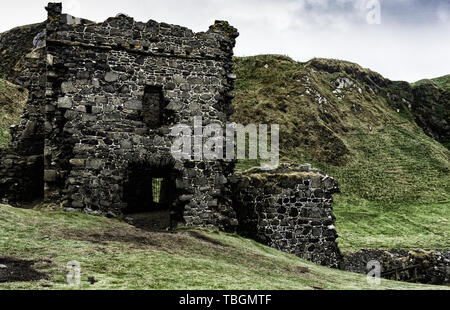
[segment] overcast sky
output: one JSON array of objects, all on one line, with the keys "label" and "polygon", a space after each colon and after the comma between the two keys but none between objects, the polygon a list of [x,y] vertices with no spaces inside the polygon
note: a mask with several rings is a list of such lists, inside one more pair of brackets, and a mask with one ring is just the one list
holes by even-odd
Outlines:
[{"label": "overcast sky", "polygon": [[[140,21],[152,19],[161,22],[183,25],[195,31],[205,31],[216,19],[227,20],[239,30],[240,34],[235,51],[236,56],[245,56],[274,53],[287,55],[298,61],[306,61],[314,57],[336,58],[352,61],[376,71],[393,80],[405,80],[411,82],[424,78],[430,78],[450,74],[450,0],[197,0],[65,0],[63,4],[63,12],[96,21],[102,21],[119,13],[125,13]],[[44,8],[48,1],[35,0],[2,1],[0,15],[0,32],[17,26],[46,20],[46,12]]]}]

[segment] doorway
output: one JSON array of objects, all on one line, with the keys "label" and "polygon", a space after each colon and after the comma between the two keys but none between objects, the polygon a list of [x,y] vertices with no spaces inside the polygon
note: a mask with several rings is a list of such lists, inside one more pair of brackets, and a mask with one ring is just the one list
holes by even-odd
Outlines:
[{"label": "doorway", "polygon": [[152,165],[147,163],[134,163],[129,165],[128,172],[128,177],[124,187],[123,199],[127,206],[123,212],[131,221],[137,227],[153,231],[167,231],[173,228],[172,221],[173,223],[174,204],[177,199],[177,194],[175,181],[176,179],[176,174],[173,168],[169,166]]}]

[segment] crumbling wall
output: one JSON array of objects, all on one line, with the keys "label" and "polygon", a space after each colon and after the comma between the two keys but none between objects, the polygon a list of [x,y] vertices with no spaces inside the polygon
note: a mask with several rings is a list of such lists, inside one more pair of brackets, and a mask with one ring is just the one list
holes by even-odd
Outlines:
[{"label": "crumbling wall", "polygon": [[[192,125],[194,116],[203,116],[203,126],[212,123],[224,123],[230,118],[233,93],[232,57],[237,31],[225,22],[217,22],[206,33],[194,33],[187,28],[150,21],[146,23],[137,22],[123,14],[99,24],[61,14],[61,4],[50,4],[47,8],[49,15],[47,26],[47,89],[45,135],[45,176],[46,200],[61,201],[66,209],[84,210],[89,213],[100,213],[115,216],[121,213],[127,206],[123,199],[124,187],[127,181],[128,167],[136,162],[144,162],[157,169],[162,165],[178,172],[176,183],[179,195],[174,204],[174,209],[183,211],[183,219],[187,225],[209,226],[230,230],[237,224],[228,193],[227,177],[231,172],[233,163],[221,161],[210,161],[194,162],[190,160],[172,160],[170,147],[174,138],[169,135],[171,126],[180,123]],[[161,100],[158,109],[150,109],[145,104],[153,104],[155,94],[147,96],[153,90],[158,90]],[[155,118],[150,115],[159,111],[161,115]],[[155,120],[161,121],[155,127]]]},{"label": "crumbling wall", "polygon": [[283,251],[287,252],[323,265],[338,268],[341,260],[341,255],[336,242],[338,236],[334,226],[335,219],[332,209],[332,194],[338,192],[338,185],[334,179],[309,166],[283,165],[279,169],[272,171],[252,170],[241,173],[237,173],[233,179],[233,206],[237,214],[239,224],[238,232],[244,236]]},{"label": "crumbling wall", "polygon": [[15,82],[28,89],[28,98],[26,108],[19,124],[10,127],[11,139],[8,149],[0,150],[0,174],[2,177],[0,180],[0,199],[4,202],[14,205],[19,205],[43,199],[43,181],[44,167],[43,163],[44,143],[44,110],[46,79],[46,65],[45,61],[46,51],[45,47],[37,47],[25,55],[21,61],[22,70],[18,75]]}]

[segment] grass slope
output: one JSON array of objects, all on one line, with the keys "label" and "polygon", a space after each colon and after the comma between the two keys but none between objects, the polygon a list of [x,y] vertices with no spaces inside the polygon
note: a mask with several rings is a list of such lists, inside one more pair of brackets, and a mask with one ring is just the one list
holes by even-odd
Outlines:
[{"label": "grass slope", "polygon": [[[31,282],[0,283],[0,289],[443,289],[448,287],[429,286],[382,280],[380,287],[367,284],[365,276],[331,269],[309,263],[296,257],[234,235],[210,231],[185,231],[174,234],[146,232],[115,220],[81,214],[59,212],[16,209],[8,206],[0,205],[0,257],[11,257],[37,261],[32,268],[49,275],[47,279]],[[65,283],[66,263],[77,259],[81,264],[81,285],[73,287]],[[94,285],[88,281],[92,276],[97,281]]]},{"label": "grass slope", "polygon": [[[340,184],[342,193],[336,197],[337,230],[341,237],[340,244],[344,251],[362,248],[402,248],[427,247],[450,248],[450,154],[449,150],[425,134],[415,123],[406,103],[410,100],[407,83],[388,81],[378,74],[351,63],[337,60],[315,59],[306,63],[298,63],[287,57],[274,55],[263,55],[235,59],[235,69],[237,76],[234,120],[243,124],[254,123],[279,124],[281,133],[281,160],[299,163],[309,162],[336,178]],[[254,166],[255,162],[242,161],[237,168],[244,169]],[[411,222],[417,222],[416,226],[411,226]]]},{"label": "grass slope", "polygon": [[5,80],[0,79],[0,148],[5,147],[8,145],[10,138],[9,127],[14,124],[18,124],[20,119],[20,115],[22,114],[26,104],[28,96],[28,92],[24,88],[15,85]]},{"label": "grass slope", "polygon": [[338,242],[340,249],[346,252],[351,252],[363,249],[397,249],[402,250],[423,249],[427,250],[450,249],[450,228],[449,206],[448,202],[444,203],[416,204],[400,204],[392,206],[386,206],[375,203],[355,204],[342,203],[338,200],[335,206],[336,228],[339,235]]}]

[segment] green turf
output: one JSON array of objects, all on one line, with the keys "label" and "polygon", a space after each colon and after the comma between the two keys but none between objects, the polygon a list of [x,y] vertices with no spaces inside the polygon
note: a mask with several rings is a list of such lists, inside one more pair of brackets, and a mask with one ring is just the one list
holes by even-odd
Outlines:
[{"label": "green turf", "polygon": [[438,249],[445,250],[450,249],[450,231],[449,202],[429,204],[408,204],[386,205],[371,203],[349,204],[338,198],[334,208],[337,219],[336,226],[339,235],[338,242],[340,249],[345,252],[352,252],[362,249],[391,249],[408,250],[417,249],[434,250]]},{"label": "green turf", "polygon": [[[442,289],[447,287],[421,285],[382,280],[381,285],[375,286],[368,284],[365,276],[331,269],[313,264],[239,236],[205,230],[185,231],[175,234],[146,232],[115,220],[81,214],[76,214],[53,211],[22,210],[0,205],[0,255],[38,261],[34,266],[38,271],[48,273],[48,279],[30,282],[0,283],[0,289],[276,289]],[[66,263],[75,260],[81,263],[81,285],[71,286],[66,283]],[[92,276],[97,281],[94,285],[88,281]]]}]

